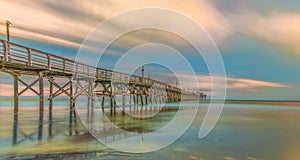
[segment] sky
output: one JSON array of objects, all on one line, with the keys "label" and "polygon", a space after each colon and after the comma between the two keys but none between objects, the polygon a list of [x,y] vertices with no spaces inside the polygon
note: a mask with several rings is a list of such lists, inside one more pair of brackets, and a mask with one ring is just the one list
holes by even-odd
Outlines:
[{"label": "sky", "polygon": [[[212,0],[208,1],[202,0],[191,0],[187,3],[179,0],[163,0],[159,1],[141,0],[124,1],[118,0],[96,1],[73,0],[63,1],[42,0],[38,1],[32,0],[25,1],[13,0],[2,0],[0,7],[0,39],[6,39],[5,21],[9,20],[14,24],[10,29],[11,41],[17,43],[34,48],[58,55],[74,59],[83,41],[98,24],[110,18],[130,10],[153,7],[173,10],[190,18],[202,26],[208,33],[218,48],[223,59],[227,77],[227,99],[263,99],[286,100],[300,100],[300,0],[288,0],[284,1],[278,0]],[[196,72],[199,83],[189,83],[190,73],[182,73],[186,79],[186,83],[182,84],[184,88],[200,88],[209,95],[211,85],[209,73],[204,60],[186,40],[175,34],[155,29],[144,29],[129,33],[120,37],[109,46],[106,53],[102,56],[98,66],[105,68],[112,69],[121,56],[126,52],[137,46],[152,43],[164,44],[172,47],[184,55]],[[146,75],[174,85],[176,82],[171,71],[163,67],[155,65],[145,65]],[[92,40],[99,44],[116,32],[136,23],[147,23],[153,19],[146,17],[142,19],[137,19],[132,22],[115,22],[105,33],[101,33],[100,38]],[[9,75],[0,73],[0,96],[12,95],[11,79]],[[194,32],[190,32],[192,39],[202,39],[193,35]],[[161,17],[154,17],[162,21],[169,21]],[[164,51],[155,53],[158,57],[165,52]],[[141,58],[146,54],[155,54],[150,52],[143,52]],[[187,31],[189,26],[179,28]],[[171,57],[165,61],[176,61]],[[180,64],[176,70],[181,70]],[[26,95],[33,95],[29,91]]]}]

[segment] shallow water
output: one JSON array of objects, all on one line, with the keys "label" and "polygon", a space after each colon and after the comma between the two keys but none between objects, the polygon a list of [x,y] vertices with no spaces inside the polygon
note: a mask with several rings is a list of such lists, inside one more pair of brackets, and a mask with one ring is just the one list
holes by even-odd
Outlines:
[{"label": "shallow water", "polygon": [[[280,160],[284,159],[293,160],[300,160],[300,103],[295,103],[283,102],[269,105],[248,102],[235,104],[226,103],[223,111],[217,124],[211,133],[203,139],[198,139],[198,132],[207,108],[207,104],[202,104],[199,108],[195,119],[191,126],[183,136],[173,143],[165,148],[154,152],[139,154],[133,154],[125,153],[111,149],[96,140],[86,129],[79,119],[79,115],[69,111],[68,99],[58,101],[54,103],[54,108],[51,116],[46,106],[43,114],[39,113],[36,100],[28,100],[20,103],[19,115],[14,115],[11,101],[0,101],[0,159],[18,158],[23,159],[28,159],[32,158],[41,159],[122,159],[179,159],[226,160],[253,160],[257,159],[272,160]],[[177,111],[176,109],[169,109],[156,116],[156,118],[142,120],[137,118],[133,119],[121,113],[118,113],[110,118],[114,123],[132,133],[130,135],[138,137],[137,141],[140,141],[142,136],[144,141],[147,141],[147,133],[152,132],[162,127],[173,118]],[[129,138],[112,132],[103,132],[102,139],[106,141],[117,141]],[[176,103],[171,104],[167,104],[168,108],[176,108]],[[186,107],[188,108],[196,104],[191,102]]]}]

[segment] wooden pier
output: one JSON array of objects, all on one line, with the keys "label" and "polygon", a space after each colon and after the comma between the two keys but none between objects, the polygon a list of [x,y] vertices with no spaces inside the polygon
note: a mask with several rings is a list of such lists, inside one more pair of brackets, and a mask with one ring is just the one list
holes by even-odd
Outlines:
[{"label": "wooden pier", "polygon": [[[176,87],[156,80],[114,71],[101,68],[98,68],[84,64],[65,58],[14,43],[0,39],[0,71],[8,73],[13,76],[14,96],[14,111],[18,112],[19,97],[28,90],[33,91],[39,98],[39,109],[42,113],[44,109],[44,101],[45,97],[44,92],[45,87],[44,82],[46,78],[49,82],[49,95],[47,96],[49,101],[49,111],[52,111],[53,103],[53,99],[63,94],[67,95],[70,100],[70,109],[74,110],[76,99],[80,96],[85,94],[88,98],[88,107],[94,107],[95,96],[102,97],[102,101],[101,104],[103,105],[106,98],[110,98],[110,105],[111,109],[115,109],[116,100],[116,96],[122,96],[122,103],[125,104],[126,96],[129,97],[129,104],[133,103],[137,105],[143,105],[167,102],[177,102],[181,100],[181,96],[184,92]],[[21,78],[25,75],[29,75],[37,77],[30,84]],[[64,84],[58,83],[57,78],[64,78],[68,81]],[[19,90],[19,83],[25,85],[24,90]],[[34,85],[38,85],[38,89],[35,89]]]}]

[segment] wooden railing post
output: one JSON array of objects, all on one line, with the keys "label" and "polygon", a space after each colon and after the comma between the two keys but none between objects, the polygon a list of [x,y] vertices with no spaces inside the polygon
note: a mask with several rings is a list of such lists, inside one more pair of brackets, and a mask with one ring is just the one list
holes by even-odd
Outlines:
[{"label": "wooden railing post", "polygon": [[48,70],[51,70],[51,58],[50,54],[47,54],[47,66]]},{"label": "wooden railing post", "polygon": [[64,59],[63,59],[63,74],[65,74],[66,65],[65,62],[66,64],[66,60]]},{"label": "wooden railing post", "polygon": [[27,48],[28,54],[28,65],[31,66],[32,66],[32,56],[31,49],[29,48]]},{"label": "wooden railing post", "polygon": [[3,40],[4,50],[4,57],[5,61],[8,61],[9,59],[9,51],[8,42],[4,41]]},{"label": "wooden railing post", "polygon": [[99,70],[100,69],[96,68],[96,79],[98,79],[99,75]]}]

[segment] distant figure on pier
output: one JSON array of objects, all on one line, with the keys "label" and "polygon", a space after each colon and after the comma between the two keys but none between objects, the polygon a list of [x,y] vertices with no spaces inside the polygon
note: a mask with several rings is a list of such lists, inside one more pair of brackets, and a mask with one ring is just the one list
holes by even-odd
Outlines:
[{"label": "distant figure on pier", "polygon": [[206,100],[206,97],[207,95],[201,92],[200,95],[200,100]]}]

